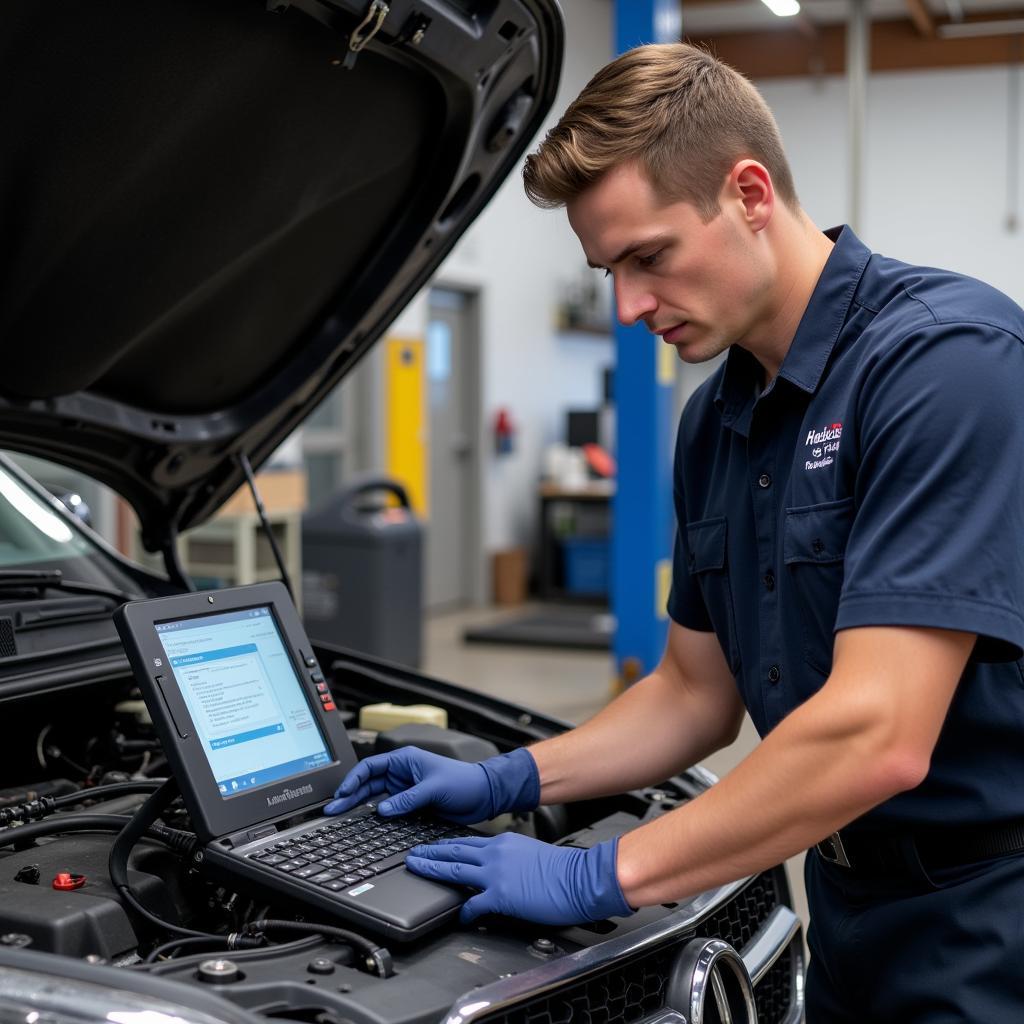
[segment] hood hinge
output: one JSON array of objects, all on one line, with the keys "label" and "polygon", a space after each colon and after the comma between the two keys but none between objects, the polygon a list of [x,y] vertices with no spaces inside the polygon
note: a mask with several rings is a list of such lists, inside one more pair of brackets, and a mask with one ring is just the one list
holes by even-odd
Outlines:
[{"label": "hood hinge", "polygon": [[349,37],[348,50],[342,63],[343,69],[350,70],[354,65],[359,52],[376,36],[382,26],[385,19],[390,12],[390,5],[384,0],[372,0],[362,21],[353,31]]}]

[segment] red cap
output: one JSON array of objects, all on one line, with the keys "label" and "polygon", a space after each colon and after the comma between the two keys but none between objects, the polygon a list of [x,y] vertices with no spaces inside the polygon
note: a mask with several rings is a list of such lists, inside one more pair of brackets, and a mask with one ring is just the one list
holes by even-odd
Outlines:
[{"label": "red cap", "polygon": [[59,872],[53,880],[52,886],[55,890],[66,891],[74,890],[83,887],[87,879],[85,875],[66,872]]}]

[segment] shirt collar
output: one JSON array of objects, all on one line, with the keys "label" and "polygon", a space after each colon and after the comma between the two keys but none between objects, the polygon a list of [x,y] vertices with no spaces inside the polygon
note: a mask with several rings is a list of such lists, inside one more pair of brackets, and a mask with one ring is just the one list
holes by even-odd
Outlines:
[{"label": "shirt collar", "polygon": [[[826,230],[825,235],[835,243],[816,285],[778,374],[808,394],[815,393],[848,314],[849,308],[871,253],[847,225]],[[724,372],[715,397],[715,404],[721,413],[724,425],[740,427],[747,424],[754,399],[755,382],[759,380],[759,364],[747,350],[735,345],[729,351]]]}]

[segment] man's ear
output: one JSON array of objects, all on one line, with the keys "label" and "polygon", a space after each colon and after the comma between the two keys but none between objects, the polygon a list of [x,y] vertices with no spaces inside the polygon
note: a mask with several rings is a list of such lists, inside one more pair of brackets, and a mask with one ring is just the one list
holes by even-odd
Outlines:
[{"label": "man's ear", "polygon": [[749,228],[757,233],[769,224],[774,209],[775,199],[774,187],[769,171],[760,163],[751,159],[744,159],[736,163],[730,171],[723,188],[722,202],[735,202],[740,204],[743,216]]}]

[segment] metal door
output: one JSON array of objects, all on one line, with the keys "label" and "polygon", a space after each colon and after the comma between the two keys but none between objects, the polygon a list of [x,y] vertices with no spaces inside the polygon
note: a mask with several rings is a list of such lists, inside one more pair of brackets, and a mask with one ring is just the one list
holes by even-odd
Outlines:
[{"label": "metal door", "polygon": [[473,595],[473,580],[479,546],[475,491],[478,427],[478,346],[476,336],[476,299],[471,293],[435,287],[430,293],[426,354],[426,383],[429,407],[429,516],[426,535],[426,606],[429,611],[469,604]]}]

